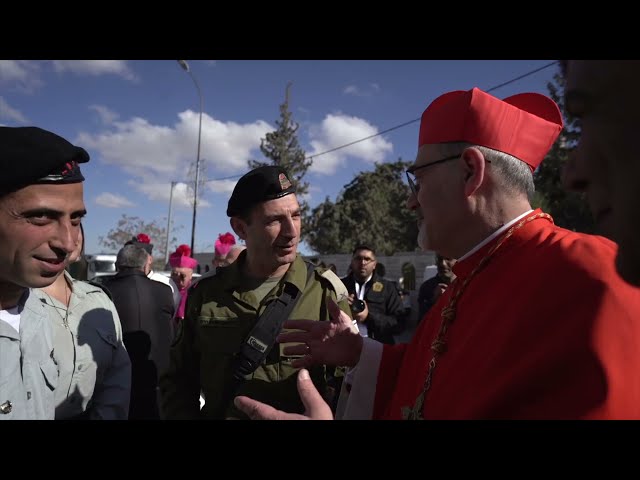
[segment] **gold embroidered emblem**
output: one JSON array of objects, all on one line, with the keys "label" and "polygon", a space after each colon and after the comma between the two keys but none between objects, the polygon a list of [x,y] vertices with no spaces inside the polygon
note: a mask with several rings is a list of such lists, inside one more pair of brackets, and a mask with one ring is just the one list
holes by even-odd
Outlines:
[{"label": "gold embroidered emblem", "polygon": [[283,191],[291,187],[292,185],[290,181],[284,173],[280,173],[279,176],[279,182]]},{"label": "gold embroidered emblem", "polygon": [[372,286],[372,290],[375,292],[379,292],[383,291],[384,287],[383,283],[379,282],[375,282]]}]

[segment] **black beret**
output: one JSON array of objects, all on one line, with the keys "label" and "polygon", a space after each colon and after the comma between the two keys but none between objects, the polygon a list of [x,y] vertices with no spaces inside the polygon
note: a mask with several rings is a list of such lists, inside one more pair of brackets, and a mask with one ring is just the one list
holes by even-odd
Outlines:
[{"label": "black beret", "polygon": [[84,180],[78,164],[88,162],[90,157],[84,149],[73,145],[63,138],[53,133],[37,127],[0,127],[0,169],[3,173],[0,177],[0,194],[11,192],[32,184],[47,183],[78,183]]},{"label": "black beret", "polygon": [[296,191],[286,171],[281,166],[261,166],[249,172],[240,178],[235,187],[228,203],[227,214],[230,217],[242,215],[249,211],[252,207],[260,203],[282,197],[295,192]]}]

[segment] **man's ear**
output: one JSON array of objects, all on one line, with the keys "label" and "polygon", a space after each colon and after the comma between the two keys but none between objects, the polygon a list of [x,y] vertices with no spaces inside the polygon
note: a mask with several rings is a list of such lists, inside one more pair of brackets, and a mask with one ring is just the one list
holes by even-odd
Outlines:
[{"label": "man's ear", "polygon": [[468,197],[474,194],[480,187],[484,181],[486,162],[483,154],[479,149],[471,147],[466,149],[463,153],[462,157],[464,168],[464,194]]},{"label": "man's ear", "polygon": [[230,217],[230,224],[235,234],[242,240],[246,241],[247,235],[247,227],[246,222],[238,217]]}]

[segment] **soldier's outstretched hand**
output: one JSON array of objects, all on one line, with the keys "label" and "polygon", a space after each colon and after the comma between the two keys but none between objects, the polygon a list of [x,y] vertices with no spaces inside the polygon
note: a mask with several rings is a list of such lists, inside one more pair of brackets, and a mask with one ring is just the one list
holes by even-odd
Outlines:
[{"label": "soldier's outstretched hand", "polygon": [[331,321],[295,320],[284,321],[283,328],[296,330],[296,331],[281,333],[276,340],[281,343],[300,343],[296,345],[286,346],[282,352],[286,355],[302,355],[300,359],[296,359],[291,363],[295,367],[302,367],[307,368],[313,365],[325,365],[353,367],[358,363],[362,347],[362,338],[349,315],[342,311],[334,300],[327,296],[327,303]]},{"label": "soldier's outstretched hand", "polygon": [[298,374],[297,381],[297,386],[300,397],[305,407],[305,411],[303,415],[284,412],[276,409],[269,405],[257,401],[245,396],[239,396],[234,399],[234,403],[237,408],[246,414],[253,420],[332,420],[333,416],[330,407],[324,400],[313,383],[307,370],[301,369]]}]

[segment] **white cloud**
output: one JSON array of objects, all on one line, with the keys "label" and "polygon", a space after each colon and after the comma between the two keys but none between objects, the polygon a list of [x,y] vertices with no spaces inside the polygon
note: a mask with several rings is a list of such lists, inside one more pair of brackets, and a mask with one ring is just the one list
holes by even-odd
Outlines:
[{"label": "white cloud", "polygon": [[27,119],[19,110],[15,109],[8,104],[4,98],[0,96],[0,119],[5,119],[10,121],[14,121],[17,123],[24,124],[29,123]]},{"label": "white cloud", "polygon": [[40,64],[34,61],[16,60],[0,60],[0,85],[8,85],[18,90],[28,93],[32,92],[39,87],[43,85],[40,75]]},{"label": "white cloud", "polygon": [[215,180],[207,182],[207,186],[209,190],[215,193],[228,194],[228,198],[229,198],[235,187],[239,178],[234,180],[229,179],[221,180]]},{"label": "white cloud", "polygon": [[302,198],[309,204],[313,203],[314,199],[319,196],[323,198],[325,196],[323,188],[320,188],[322,187],[311,184],[310,184],[308,188],[308,192],[306,194],[302,195]]},{"label": "white cloud", "polygon": [[106,192],[103,192],[95,198],[95,203],[100,206],[108,208],[116,208],[131,207],[136,205],[124,197],[120,195]]},{"label": "white cloud", "polygon": [[[320,125],[316,125],[311,128],[309,133],[311,141],[312,152],[308,153],[308,157],[377,134],[379,130],[365,120],[355,117],[342,114],[328,114]],[[380,136],[356,143],[347,147],[325,154],[314,159],[309,171],[329,175],[334,173],[345,161],[347,157],[358,158],[368,163],[381,162],[385,159],[386,155],[393,151],[393,145]]]},{"label": "white cloud", "polygon": [[58,60],[46,61],[24,60],[0,60],[0,85],[8,85],[13,89],[27,93],[31,93],[45,84],[42,79],[43,67],[52,67],[56,72],[61,73],[69,72],[80,75],[101,75],[108,74],[117,75],[131,81],[138,81],[138,78],[125,61],[121,60]]},{"label": "white cloud", "polygon": [[372,96],[377,93],[381,91],[379,84],[375,83],[371,83],[363,88],[359,87],[355,85],[349,85],[343,89],[343,94],[363,97],[367,97]]},{"label": "white cloud", "polygon": [[124,60],[52,60],[53,67],[56,72],[71,72],[80,75],[92,75],[96,76],[106,74],[114,74],[131,81],[138,81],[137,76],[133,73]]},{"label": "white cloud", "polygon": [[302,195],[298,194],[298,198],[304,201],[309,204],[310,204],[313,198],[313,196],[310,191]]},{"label": "white cloud", "polygon": [[[110,129],[97,134],[81,133],[75,141],[86,148],[98,152],[105,163],[118,166],[133,176],[148,180],[177,181],[185,181],[189,167],[196,160],[199,114],[189,110],[178,115],[179,119],[174,126],[153,125],[143,118],[136,118],[126,121],[114,121]],[[259,149],[261,138],[274,129],[267,123],[260,120],[250,124],[224,123],[204,114],[202,121],[201,150],[200,154],[201,164],[205,163],[208,171],[217,170],[231,172],[247,169],[247,161],[251,158],[255,158],[251,153]]]},{"label": "white cloud", "polygon": [[110,125],[114,123],[119,117],[117,113],[111,110],[107,107],[102,105],[91,105],[87,108],[96,112],[102,124],[106,125]]},{"label": "white cloud", "polygon": [[[171,199],[173,207],[185,207],[192,208],[191,200],[193,197],[193,191],[184,183],[177,183],[173,189],[173,196],[171,197],[171,182],[161,183],[154,183],[150,182],[141,184],[133,181],[127,182],[139,191],[146,194],[150,200],[165,202],[168,204]],[[198,208],[207,208],[211,206],[211,203],[204,199],[200,199],[198,203]]]},{"label": "white cloud", "polygon": [[360,92],[357,86],[353,85],[348,85],[350,86],[345,87],[343,91],[344,94],[357,95],[355,96],[359,95]]}]

